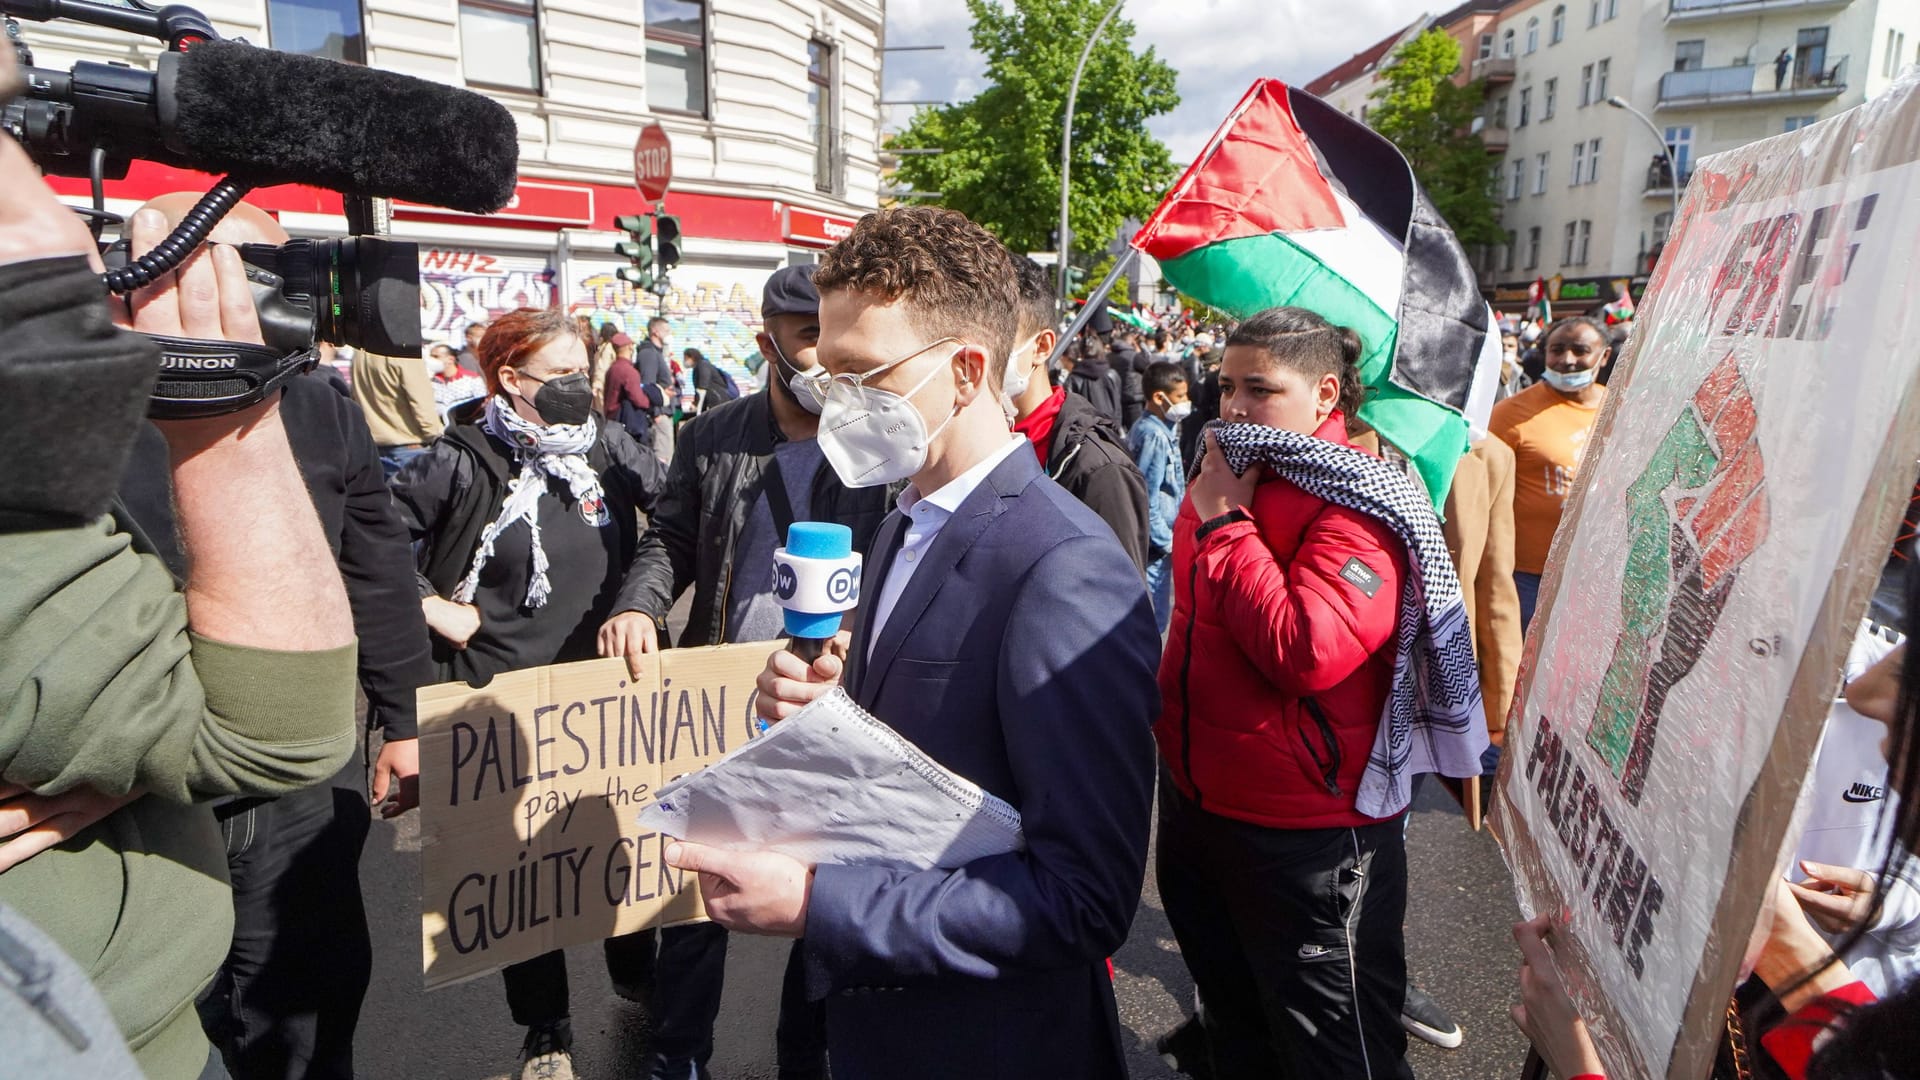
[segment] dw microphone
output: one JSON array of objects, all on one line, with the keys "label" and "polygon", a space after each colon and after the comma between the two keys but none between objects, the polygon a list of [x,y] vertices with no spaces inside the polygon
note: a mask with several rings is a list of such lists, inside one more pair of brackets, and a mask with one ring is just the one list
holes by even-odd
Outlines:
[{"label": "dw microphone", "polygon": [[774,595],[784,614],[784,628],[790,636],[789,650],[810,664],[824,653],[841,626],[843,613],[858,605],[863,557],[852,550],[852,530],[844,525],[820,522],[795,522],[789,526],[787,545],[774,553]]}]

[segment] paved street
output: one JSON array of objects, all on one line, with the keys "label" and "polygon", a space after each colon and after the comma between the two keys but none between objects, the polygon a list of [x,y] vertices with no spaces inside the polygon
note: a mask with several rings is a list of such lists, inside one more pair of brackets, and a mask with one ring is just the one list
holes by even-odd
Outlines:
[{"label": "paved street", "polygon": [[[1518,960],[1507,931],[1516,915],[1506,872],[1490,836],[1467,831],[1456,808],[1432,785],[1416,806],[1409,834],[1412,885],[1407,922],[1413,978],[1455,1011],[1466,1032],[1465,1046],[1448,1053],[1416,1042],[1412,1062],[1422,1079],[1517,1077],[1524,1046],[1507,1017]],[[508,1076],[522,1035],[511,1025],[497,975],[427,994],[420,990],[417,813],[397,824],[375,821],[363,863],[376,955],[373,983],[358,1035],[358,1073],[370,1080],[474,1080]],[[1180,1021],[1192,988],[1154,891],[1152,874],[1129,942],[1116,958],[1118,1003],[1129,1037],[1131,1076],[1138,1078],[1173,1077],[1151,1048],[1156,1037]],[[726,1080],[773,1078],[773,1026],[786,944],[734,937],[713,1074]],[[577,1069],[587,1080],[627,1080],[636,1076],[647,1043],[643,1011],[612,996],[597,946],[570,950]]]}]

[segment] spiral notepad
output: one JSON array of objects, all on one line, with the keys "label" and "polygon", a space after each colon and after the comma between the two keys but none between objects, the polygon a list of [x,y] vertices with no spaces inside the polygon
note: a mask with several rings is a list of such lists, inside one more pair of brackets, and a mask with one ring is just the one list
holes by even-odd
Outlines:
[{"label": "spiral notepad", "polygon": [[981,857],[1025,849],[1019,813],[1011,805],[946,769],[837,689],[705,769],[667,784],[640,814],[641,826],[683,839],[735,850],[776,850],[812,864],[874,866],[910,870],[959,867]]}]

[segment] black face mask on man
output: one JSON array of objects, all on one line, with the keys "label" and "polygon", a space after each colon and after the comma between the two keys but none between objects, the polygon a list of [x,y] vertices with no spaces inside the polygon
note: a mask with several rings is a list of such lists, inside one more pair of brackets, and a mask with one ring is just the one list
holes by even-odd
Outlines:
[{"label": "black face mask on man", "polygon": [[577,372],[545,380],[541,380],[522,371],[521,376],[541,384],[530,403],[545,425],[566,426],[584,424],[591,415],[593,396],[591,381],[586,374]]}]

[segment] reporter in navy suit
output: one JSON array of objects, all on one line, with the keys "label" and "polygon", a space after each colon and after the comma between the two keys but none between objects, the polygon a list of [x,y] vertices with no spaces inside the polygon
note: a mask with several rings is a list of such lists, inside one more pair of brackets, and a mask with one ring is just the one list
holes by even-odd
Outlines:
[{"label": "reporter in navy suit", "polygon": [[1011,434],[999,397],[1018,301],[1004,248],[956,212],[917,207],[871,213],[823,259],[815,281],[821,295],[819,357],[834,378],[819,431],[825,457],[850,487],[912,479],[876,537],[853,636],[810,668],[789,652],[775,653],[760,681],[762,715],[778,721],[843,680],[853,698],[945,765],[1021,809],[1028,849],[945,870],[911,872],[800,863],[784,855],[670,845],[667,861],[699,872],[709,915],[733,930],[802,937],[809,993],[827,1001],[829,1056],[835,1078],[1106,1078],[1126,1075],[1107,958],[1125,940],[1142,888],[1153,789],[1158,635],[1140,576],[1109,527],[1042,472],[1025,439]]}]

